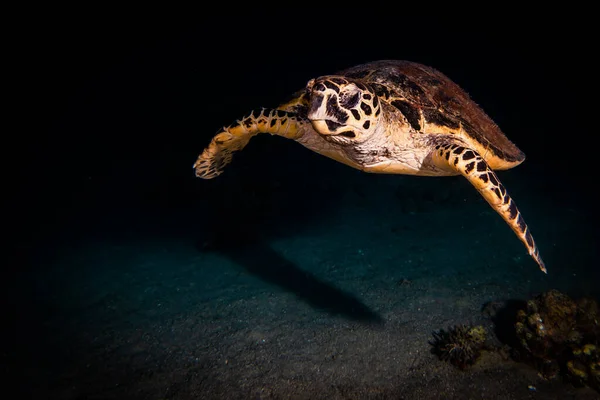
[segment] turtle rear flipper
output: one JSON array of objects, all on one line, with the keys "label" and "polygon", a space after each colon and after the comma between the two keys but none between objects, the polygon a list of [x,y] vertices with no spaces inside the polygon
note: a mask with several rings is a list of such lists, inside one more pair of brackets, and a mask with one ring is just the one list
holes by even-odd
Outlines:
[{"label": "turtle rear flipper", "polygon": [[291,139],[297,139],[301,131],[301,124],[297,114],[276,109],[263,109],[252,111],[249,115],[237,121],[214,136],[207,148],[202,152],[193,166],[197,177],[211,179],[221,174],[225,166],[231,162],[233,153],[243,149],[252,137],[260,133],[268,133],[285,137]]},{"label": "turtle rear flipper", "polygon": [[500,215],[516,234],[526,247],[530,255],[537,263],[542,271],[546,273],[545,265],[539,254],[539,251],[534,241],[530,231],[516,205],[494,172],[480,155],[475,150],[465,147],[464,143],[460,143],[449,139],[436,145],[435,150],[432,154],[432,161],[439,168],[452,170],[461,174],[473,185],[496,212]]}]

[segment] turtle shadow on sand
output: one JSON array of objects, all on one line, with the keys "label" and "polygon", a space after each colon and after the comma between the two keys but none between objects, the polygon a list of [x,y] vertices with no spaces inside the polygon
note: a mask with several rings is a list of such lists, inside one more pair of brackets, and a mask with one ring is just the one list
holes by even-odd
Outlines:
[{"label": "turtle shadow on sand", "polygon": [[203,252],[214,251],[230,259],[243,268],[249,273],[270,284],[276,285],[292,293],[316,309],[334,315],[340,315],[352,320],[379,325],[383,323],[383,319],[350,293],[345,292],[328,283],[321,280],[312,274],[300,268],[270,247],[267,241],[260,237],[261,235],[253,230],[255,226],[239,226],[235,228],[240,234],[247,235],[245,241],[232,244],[229,240],[230,232],[218,232],[209,239],[198,242],[198,250]]},{"label": "turtle shadow on sand", "polygon": [[[275,285],[295,295],[316,309],[334,315],[339,315],[352,320],[375,325],[382,324],[383,319],[354,296],[320,279],[311,273],[302,269],[270,247],[269,237],[284,237],[288,235],[297,235],[324,220],[318,218],[319,212],[313,209],[317,204],[307,204],[302,208],[303,213],[298,214],[296,207],[289,207],[290,202],[294,195],[289,183],[284,183],[280,194],[267,183],[268,189],[259,190],[255,184],[251,184],[253,194],[241,185],[227,186],[216,203],[211,201],[212,217],[203,222],[204,230],[196,241],[197,250],[201,252],[216,252],[242,267],[249,273],[270,284]],[[228,201],[237,202],[237,207],[231,207]],[[278,210],[276,204],[283,204],[282,208]],[[250,196],[255,196],[255,200],[250,200]],[[243,198],[243,206],[238,205]]]}]

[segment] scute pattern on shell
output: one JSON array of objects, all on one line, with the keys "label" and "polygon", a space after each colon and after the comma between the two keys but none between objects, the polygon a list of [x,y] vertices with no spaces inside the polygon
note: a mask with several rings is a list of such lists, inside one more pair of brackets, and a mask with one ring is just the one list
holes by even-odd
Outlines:
[{"label": "scute pattern on shell", "polygon": [[454,130],[462,129],[466,134],[467,138],[487,148],[499,157],[511,162],[524,160],[525,156],[504,134],[488,115],[472,100],[468,94],[445,75],[433,68],[407,61],[385,60],[357,66],[340,71],[340,75],[361,79],[372,87],[381,100],[385,101],[399,109],[407,118],[413,128],[418,130],[422,128],[417,122],[417,115],[422,114],[427,122]]}]

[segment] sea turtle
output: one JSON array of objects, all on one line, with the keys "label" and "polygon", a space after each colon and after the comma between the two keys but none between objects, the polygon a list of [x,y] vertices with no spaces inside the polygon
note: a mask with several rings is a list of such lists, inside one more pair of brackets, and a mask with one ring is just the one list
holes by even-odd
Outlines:
[{"label": "sea turtle", "polygon": [[523,163],[525,156],[464,90],[436,69],[410,61],[382,60],[351,67],[337,73],[309,80],[305,88],[296,92],[290,100],[273,109],[267,108],[258,109],[218,132],[194,164],[196,177],[208,179],[217,177],[231,160],[234,152],[242,149],[255,134],[266,133],[291,139],[318,153],[365,172],[430,176],[445,176],[462,175],[476,188],[490,205],[507,223],[523,243],[542,271],[546,269],[529,229],[519,211],[494,171],[509,169]]}]

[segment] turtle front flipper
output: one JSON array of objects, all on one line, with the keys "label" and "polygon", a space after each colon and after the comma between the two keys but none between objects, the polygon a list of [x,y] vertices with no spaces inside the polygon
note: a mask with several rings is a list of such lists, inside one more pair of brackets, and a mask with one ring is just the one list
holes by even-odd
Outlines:
[{"label": "turtle front flipper", "polygon": [[514,201],[509,195],[497,176],[481,156],[474,150],[466,147],[461,143],[449,140],[435,145],[435,150],[432,155],[432,161],[436,167],[446,170],[452,170],[461,174],[476,188],[490,205],[508,224],[527,248],[530,255],[538,264],[540,269],[545,273],[547,272],[543,261],[529,229],[517,207]]},{"label": "turtle front flipper", "polygon": [[231,162],[233,153],[244,148],[252,137],[260,133],[268,133],[285,137],[291,139],[297,139],[301,132],[302,122],[296,113],[273,109],[262,109],[253,111],[248,115],[228,127],[224,127],[219,133],[215,135],[206,149],[202,152],[193,166],[197,177],[211,179],[221,174],[225,166]]}]

